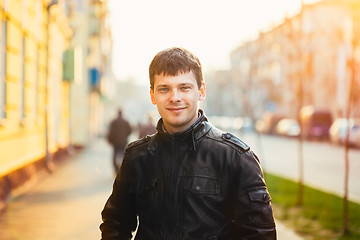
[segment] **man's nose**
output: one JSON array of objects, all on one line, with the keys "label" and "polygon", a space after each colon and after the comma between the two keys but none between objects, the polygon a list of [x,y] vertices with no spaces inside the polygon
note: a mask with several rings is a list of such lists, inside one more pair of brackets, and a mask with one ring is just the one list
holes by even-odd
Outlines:
[{"label": "man's nose", "polygon": [[179,92],[175,89],[171,91],[170,101],[175,102],[177,102],[181,100],[181,97]]}]

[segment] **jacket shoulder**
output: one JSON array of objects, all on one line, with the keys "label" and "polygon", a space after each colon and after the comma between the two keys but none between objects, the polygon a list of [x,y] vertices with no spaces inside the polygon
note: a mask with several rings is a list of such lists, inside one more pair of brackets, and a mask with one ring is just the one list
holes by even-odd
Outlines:
[{"label": "jacket shoulder", "polygon": [[151,136],[147,135],[149,136],[146,136],[140,139],[136,140],[132,142],[127,145],[126,150],[129,151],[136,148],[136,149],[142,146],[148,145],[146,144],[150,141],[151,137]]},{"label": "jacket shoulder", "polygon": [[214,140],[216,140],[220,142],[222,142],[235,148],[241,152],[243,153],[249,151],[250,149],[250,147],[244,142],[234,135],[230,133],[226,132],[224,132],[218,129],[213,127],[212,129],[212,133]]},{"label": "jacket shoulder", "polygon": [[247,144],[235,136],[230,133],[223,133],[221,137],[221,138],[227,142],[231,143],[240,148],[243,152],[246,152],[251,149],[250,148]]}]

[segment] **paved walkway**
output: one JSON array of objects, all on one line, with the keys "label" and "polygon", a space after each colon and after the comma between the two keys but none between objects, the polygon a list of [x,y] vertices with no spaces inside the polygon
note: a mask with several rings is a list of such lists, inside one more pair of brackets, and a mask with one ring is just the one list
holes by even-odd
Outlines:
[{"label": "paved walkway", "polygon": [[[113,176],[111,161],[111,149],[103,139],[97,139],[90,144],[88,148],[58,166],[54,172],[44,177],[30,188],[26,193],[12,199],[5,211],[0,214],[0,240],[93,240],[100,239],[99,225],[101,222],[101,218],[100,214],[105,202],[111,191],[114,174]],[[277,222],[279,240],[302,240],[296,234],[279,222]]]}]

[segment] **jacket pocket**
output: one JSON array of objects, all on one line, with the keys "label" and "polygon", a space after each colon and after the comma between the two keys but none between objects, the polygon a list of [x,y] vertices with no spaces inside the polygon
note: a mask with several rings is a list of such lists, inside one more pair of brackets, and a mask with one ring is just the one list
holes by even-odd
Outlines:
[{"label": "jacket pocket", "polygon": [[151,215],[155,213],[156,204],[158,200],[158,186],[159,178],[155,178],[147,181],[140,181],[129,188],[130,193],[134,195],[139,212],[147,213],[147,214]]},{"label": "jacket pocket", "polygon": [[156,191],[159,180],[159,178],[154,178],[148,181],[140,181],[136,183],[129,188],[130,193],[137,194],[135,195],[141,194],[139,195],[145,194],[149,192]]},{"label": "jacket pocket", "polygon": [[193,176],[195,177],[190,177],[184,186],[184,189],[191,192],[199,194],[213,194],[215,195],[220,194],[220,185],[216,178],[204,176]]},{"label": "jacket pocket", "polygon": [[269,193],[266,188],[267,187],[262,187],[260,188],[256,188],[250,189],[248,190],[248,194],[250,201],[250,205],[252,210],[252,214],[250,216],[252,222],[257,225],[262,226],[274,226],[274,221],[272,209],[271,204],[271,198]]}]

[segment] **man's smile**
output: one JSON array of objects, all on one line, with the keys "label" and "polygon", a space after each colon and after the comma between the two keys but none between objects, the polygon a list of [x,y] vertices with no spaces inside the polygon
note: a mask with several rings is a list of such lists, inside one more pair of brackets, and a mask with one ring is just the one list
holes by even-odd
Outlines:
[{"label": "man's smile", "polygon": [[185,107],[168,107],[167,110],[173,112],[179,112],[185,109]]}]

